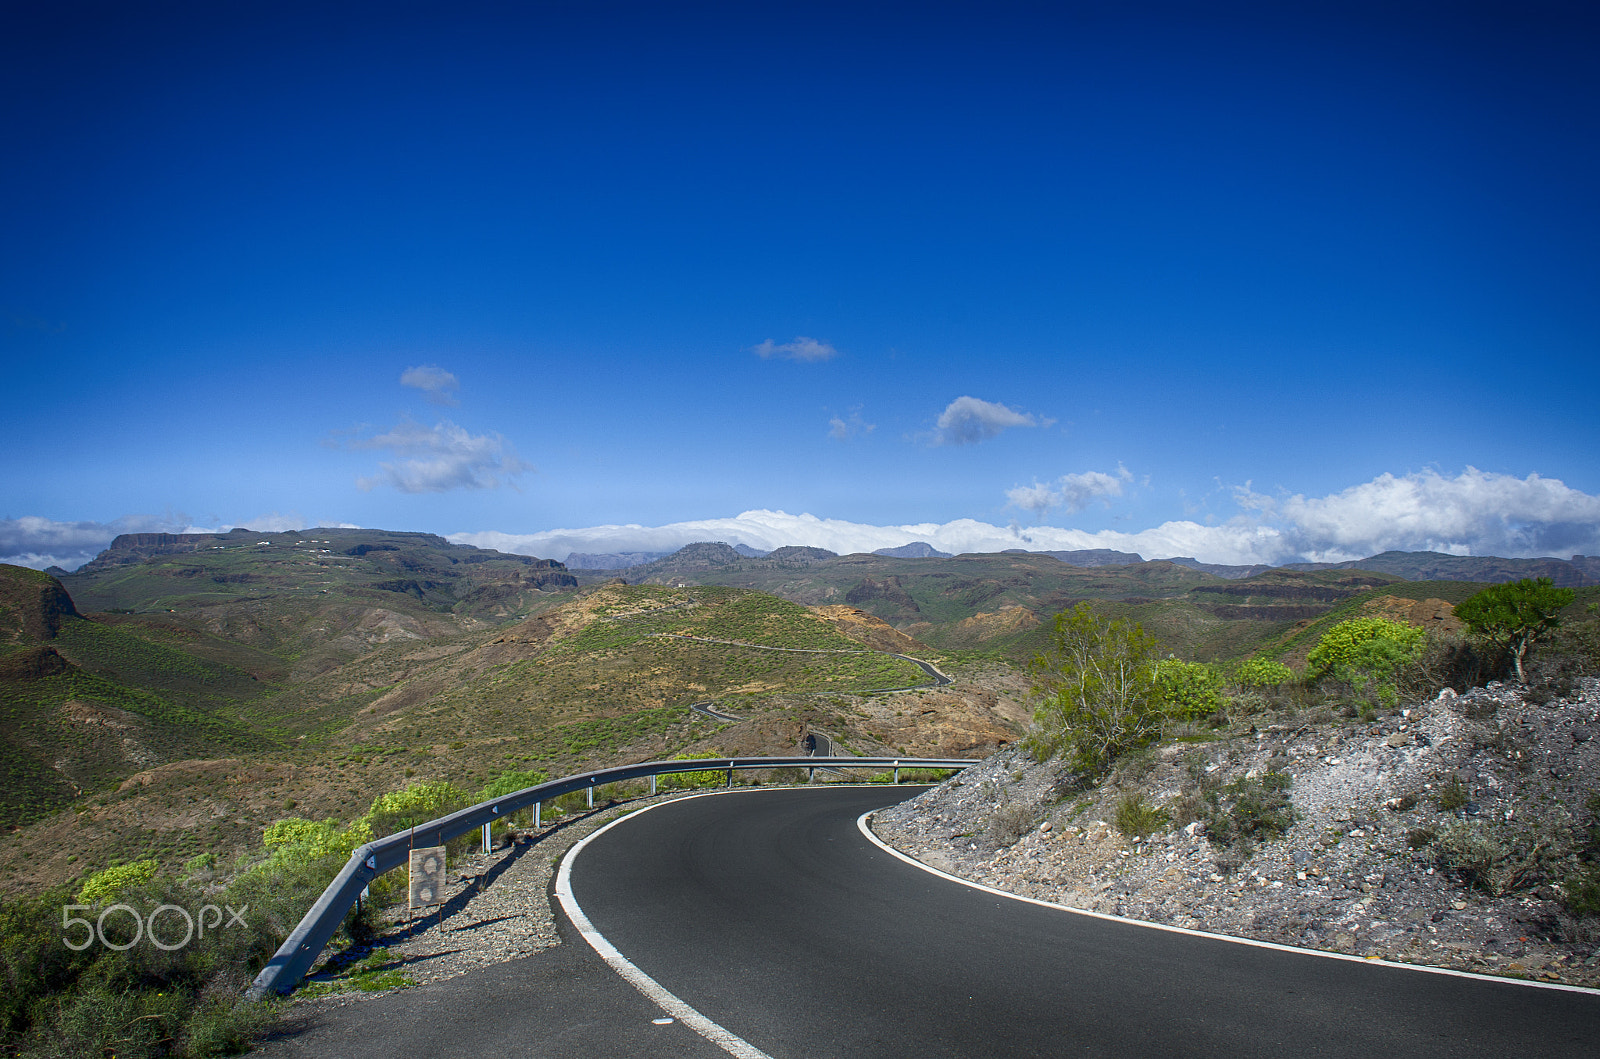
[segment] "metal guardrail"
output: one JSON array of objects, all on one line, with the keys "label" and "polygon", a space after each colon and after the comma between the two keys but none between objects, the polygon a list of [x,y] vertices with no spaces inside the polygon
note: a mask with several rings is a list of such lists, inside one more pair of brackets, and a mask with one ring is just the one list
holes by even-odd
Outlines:
[{"label": "metal guardrail", "polygon": [[814,769],[819,767],[893,769],[896,784],[902,768],[963,769],[979,763],[970,759],[799,757],[723,758],[659,761],[609,768],[554,780],[487,801],[408,830],[378,839],[359,847],[246,990],[246,1000],[259,1000],[271,993],[287,994],[293,990],[312,966],[362,892],[375,877],[408,863],[409,849],[440,845],[525,808],[577,791],[631,779],[686,772],[726,771],[730,787],[735,770],[796,767]]}]

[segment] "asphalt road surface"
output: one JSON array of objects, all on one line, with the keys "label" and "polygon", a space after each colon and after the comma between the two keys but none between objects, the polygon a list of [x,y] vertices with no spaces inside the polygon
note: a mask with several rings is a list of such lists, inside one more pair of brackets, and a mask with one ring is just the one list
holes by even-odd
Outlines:
[{"label": "asphalt road surface", "polygon": [[592,841],[572,862],[572,891],[593,925],[630,961],[700,1013],[774,1058],[829,1056],[1216,1056],[1445,1056],[1600,1056],[1600,996],[1325,958],[1146,928],[1011,900],[942,879],[896,859],[868,842],[854,825],[858,814],[907,796],[903,788],[742,791],[668,803],[623,821]]},{"label": "asphalt road surface", "polygon": [[[921,787],[744,790],[670,802],[626,818],[594,838],[571,859],[571,892],[588,920],[623,957],[710,1020],[771,1057],[1290,1056],[1592,1057],[1600,1053],[1600,996],[1392,968],[1167,932],[1037,906],[962,886],[907,864],[871,844],[855,826],[860,813],[908,797]],[[727,1055],[681,1021],[657,1025],[664,1012],[613,971],[564,923],[567,942],[559,948],[442,983],[303,1018],[264,1050],[269,1056],[370,1059],[398,1054],[646,1057]]]}]

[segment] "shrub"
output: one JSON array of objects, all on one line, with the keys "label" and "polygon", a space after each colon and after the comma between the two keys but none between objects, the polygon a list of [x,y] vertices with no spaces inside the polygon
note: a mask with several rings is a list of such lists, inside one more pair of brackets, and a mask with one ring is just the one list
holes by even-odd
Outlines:
[{"label": "shrub", "polygon": [[423,824],[469,805],[467,795],[448,781],[418,784],[377,797],[367,812],[348,829],[355,840],[352,846]]},{"label": "shrub", "polygon": [[1149,803],[1143,791],[1134,791],[1123,795],[1118,801],[1115,808],[1114,825],[1120,833],[1131,838],[1142,839],[1159,830],[1169,822],[1170,813]]},{"label": "shrub", "polygon": [[1208,836],[1214,844],[1230,847],[1246,857],[1258,841],[1279,837],[1287,832],[1297,817],[1287,792],[1293,779],[1285,772],[1270,771],[1257,778],[1240,778],[1225,786],[1213,787],[1202,794],[1202,817]]},{"label": "shrub", "polygon": [[115,903],[128,889],[148,883],[156,874],[159,866],[156,860],[148,859],[125,864],[112,866],[94,874],[86,881],[77,896],[79,902],[94,905]]},{"label": "shrub", "polygon": [[[658,780],[658,789],[684,789],[716,787],[725,784],[727,776],[726,770],[703,770],[662,774]],[[674,756],[672,760],[681,761],[708,760],[718,759],[718,755],[707,753],[690,754],[682,753]],[[726,755],[721,758],[726,761]]]},{"label": "shrub", "polygon": [[1209,716],[1222,708],[1222,674],[1213,666],[1199,662],[1188,662],[1169,657],[1156,664],[1156,683],[1163,711],[1169,716],[1181,720],[1194,719]]},{"label": "shrub", "polygon": [[1435,802],[1440,811],[1453,812],[1463,808],[1471,802],[1471,792],[1469,787],[1457,777],[1452,777],[1449,781],[1440,787],[1435,796]]},{"label": "shrub", "polygon": [[1586,869],[1568,876],[1561,886],[1562,903],[1569,915],[1580,918],[1600,917],[1600,867],[1591,866]]},{"label": "shrub", "polygon": [[1397,673],[1420,658],[1425,635],[1421,628],[1377,617],[1364,617],[1340,622],[1325,634],[1307,657],[1307,673],[1313,680],[1328,676],[1347,682],[1358,690],[1364,690],[1370,685],[1379,703],[1392,707],[1398,700]]},{"label": "shrub", "polygon": [[991,844],[997,847],[1013,845],[1032,828],[1037,814],[1026,807],[1008,805],[995,809],[986,822],[986,837]]},{"label": "shrub", "polygon": [[503,773],[484,787],[477,797],[476,801],[487,801],[507,796],[521,790],[547,782],[550,778],[548,772],[543,770],[528,770],[526,771],[508,771]]},{"label": "shrub", "polygon": [[1102,772],[1118,755],[1151,743],[1159,736],[1164,718],[1155,675],[1157,644],[1137,623],[1105,619],[1084,602],[1056,616],[1049,648],[1034,659],[1033,667],[1039,699],[1034,716],[1036,728],[1028,743],[1040,759],[1062,752],[1069,753],[1073,764],[1090,773]]},{"label": "shrub", "polygon": [[1456,821],[1438,832],[1433,844],[1438,865],[1443,869],[1455,872],[1468,887],[1477,888],[1497,897],[1532,886],[1544,877],[1546,867],[1552,859],[1552,838],[1538,825],[1513,828]]},{"label": "shrub", "polygon": [[346,859],[357,846],[371,839],[361,837],[361,832],[355,828],[341,829],[337,821],[331,818],[320,822],[291,817],[274,823],[263,830],[263,843],[273,861],[285,865],[318,861],[329,858]]},{"label": "shrub", "polygon": [[1234,673],[1234,681],[1241,687],[1250,689],[1276,687],[1294,680],[1294,671],[1288,666],[1275,660],[1257,656],[1245,660]]}]

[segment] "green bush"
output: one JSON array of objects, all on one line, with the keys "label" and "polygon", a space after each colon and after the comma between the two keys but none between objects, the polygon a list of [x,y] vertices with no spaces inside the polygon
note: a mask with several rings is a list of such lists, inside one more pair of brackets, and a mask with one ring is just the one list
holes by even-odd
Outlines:
[{"label": "green bush", "polygon": [[1567,877],[1561,887],[1562,902],[1568,914],[1578,918],[1600,917],[1600,866],[1590,866]]},{"label": "green bush", "polygon": [[1277,687],[1294,680],[1294,671],[1288,666],[1278,661],[1257,655],[1242,662],[1234,673],[1234,681],[1241,687],[1249,689]]},{"label": "green bush", "polygon": [[1471,800],[1471,792],[1469,787],[1457,777],[1452,777],[1448,782],[1441,786],[1435,795],[1435,804],[1441,811],[1452,812],[1464,808]]},{"label": "green bush", "polygon": [[85,882],[77,896],[80,902],[92,905],[100,905],[114,903],[129,889],[149,882],[157,873],[159,866],[156,860],[148,859],[120,865],[114,865],[92,875]]},{"label": "green bush", "polygon": [[1215,667],[1205,663],[1168,658],[1157,663],[1155,669],[1156,683],[1163,711],[1170,717],[1181,720],[1187,720],[1210,716],[1223,708],[1222,694],[1223,674]]},{"label": "green bush", "polygon": [[1379,617],[1363,617],[1340,622],[1325,634],[1307,657],[1307,675],[1313,679],[1328,677],[1346,682],[1361,692],[1370,686],[1378,702],[1391,708],[1398,700],[1397,674],[1404,668],[1414,663],[1421,657],[1425,636],[1421,628]]},{"label": "green bush", "polygon": [[1157,642],[1138,623],[1103,618],[1085,602],[1056,616],[1048,649],[1037,656],[1032,666],[1039,698],[1034,715],[1036,728],[1029,739],[1029,746],[1040,759],[1065,752],[1077,767],[1092,773],[1103,772],[1119,755],[1154,742],[1159,735],[1165,718],[1156,677]]},{"label": "green bush", "polygon": [[1159,830],[1169,822],[1171,816],[1165,809],[1149,804],[1143,791],[1134,791],[1123,795],[1118,801],[1115,808],[1114,825],[1120,833],[1131,838],[1142,839]]},{"label": "green bush", "polygon": [[477,797],[477,801],[487,801],[507,796],[521,790],[547,782],[550,778],[548,772],[543,770],[527,770],[523,771],[507,771],[485,786]]},{"label": "green bush", "polygon": [[420,825],[471,805],[465,792],[448,782],[418,784],[377,797],[367,812],[347,829],[354,840],[351,848],[362,843]]},{"label": "green bush", "polygon": [[[658,780],[658,789],[687,789],[717,787],[726,783],[726,770],[703,770],[662,774]],[[719,756],[708,753],[690,754],[681,752],[672,759],[678,761],[715,760]]]}]

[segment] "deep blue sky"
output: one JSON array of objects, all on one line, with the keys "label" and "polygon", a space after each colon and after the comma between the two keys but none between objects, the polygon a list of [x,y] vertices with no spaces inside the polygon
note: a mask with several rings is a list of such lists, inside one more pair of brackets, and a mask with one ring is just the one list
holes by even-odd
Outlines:
[{"label": "deep blue sky", "polygon": [[[453,533],[718,519],[761,508],[880,526],[968,519],[1137,534],[1169,522],[1196,522],[1190,549],[1239,559],[1240,538],[1201,534],[1206,523],[1275,529],[1272,557],[1397,546],[1532,552],[1600,551],[1600,254],[1600,32],[1585,5],[1245,5],[81,4],[12,2],[0,10],[0,347],[7,366],[3,553],[65,556],[62,522],[103,527],[336,522]],[[454,376],[447,406],[399,378],[418,366]],[[755,351],[804,336],[833,354],[809,361]],[[405,452],[372,444],[408,422],[417,436]],[[962,396],[988,403],[965,419],[939,417]],[[1012,489],[1046,485],[1030,508]]]}]

